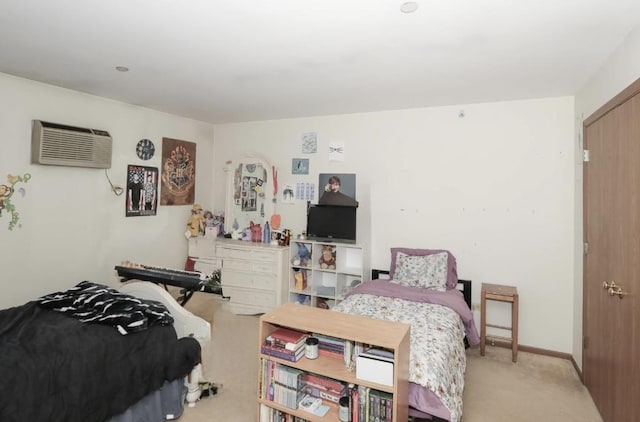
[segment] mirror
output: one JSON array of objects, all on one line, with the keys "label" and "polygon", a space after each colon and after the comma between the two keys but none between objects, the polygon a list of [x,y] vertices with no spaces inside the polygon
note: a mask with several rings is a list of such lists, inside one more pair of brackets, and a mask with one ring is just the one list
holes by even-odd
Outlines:
[{"label": "mirror", "polygon": [[270,220],[274,210],[273,195],[272,166],[263,159],[255,156],[246,156],[236,161],[232,161],[227,164],[227,188],[225,210],[225,228],[229,233],[237,229],[242,230],[249,227],[251,222],[258,224],[264,229],[264,223]]}]

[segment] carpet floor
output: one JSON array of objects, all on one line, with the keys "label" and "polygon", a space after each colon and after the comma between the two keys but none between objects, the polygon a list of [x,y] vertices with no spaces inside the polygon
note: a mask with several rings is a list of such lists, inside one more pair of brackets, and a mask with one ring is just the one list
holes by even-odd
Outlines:
[{"label": "carpet floor", "polygon": [[[603,422],[587,390],[581,382],[569,360],[523,352],[518,352],[518,363],[511,363],[511,350],[487,346],[486,355],[481,357],[478,348],[467,349],[463,418],[463,422]],[[203,371],[205,380],[217,383],[220,388],[217,395],[200,399],[193,408],[186,407],[180,422],[251,422],[256,420],[257,410],[256,403],[258,371],[258,317],[234,315],[226,309],[225,301],[214,295],[197,293],[185,307],[212,324],[212,341],[203,347]]]}]

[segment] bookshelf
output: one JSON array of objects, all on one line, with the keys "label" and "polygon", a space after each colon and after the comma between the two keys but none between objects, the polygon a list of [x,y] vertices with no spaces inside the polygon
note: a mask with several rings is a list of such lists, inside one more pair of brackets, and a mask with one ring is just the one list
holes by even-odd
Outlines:
[{"label": "bookshelf", "polygon": [[[364,264],[364,251],[362,246],[354,244],[348,244],[333,242],[323,242],[307,240],[291,240],[289,256],[290,260],[289,279],[289,302],[302,304],[314,307],[326,307],[331,308],[344,299],[344,294],[356,285],[363,281],[367,270]],[[333,265],[321,265],[321,257],[323,252],[331,254],[329,260]],[[299,258],[307,253],[310,255],[307,260]],[[306,252],[301,248],[306,248]]]},{"label": "bookshelf", "polygon": [[[263,354],[258,348],[260,363],[259,367],[263,368],[265,362],[274,362],[300,371],[330,378],[348,384],[366,387],[389,394],[393,397],[392,422],[404,422],[408,420],[409,333],[411,327],[406,324],[380,320],[307,306],[303,306],[293,303],[287,303],[261,316],[259,324],[259,344],[263,343],[265,338],[275,331],[279,326],[310,333],[315,333],[382,348],[393,351],[393,385],[387,385],[366,381],[356,378],[356,370],[349,370],[342,360],[321,355],[314,359],[303,357],[298,361],[294,362]],[[323,404],[329,406],[329,411],[322,417],[300,409],[293,409],[279,404],[262,396],[258,387],[257,421],[268,422],[268,414],[271,410],[281,412],[313,422],[338,421],[338,405],[328,400],[323,400]],[[258,377],[259,387],[263,382],[262,368]]]}]

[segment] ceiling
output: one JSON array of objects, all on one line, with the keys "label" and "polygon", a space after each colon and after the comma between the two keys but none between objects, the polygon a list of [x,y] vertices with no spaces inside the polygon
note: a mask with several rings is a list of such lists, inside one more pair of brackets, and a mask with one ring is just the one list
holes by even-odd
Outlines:
[{"label": "ceiling", "polygon": [[[212,123],[226,123],[509,100],[573,95],[581,88],[640,21],[640,0],[415,0],[419,7],[413,14],[400,12],[400,0],[0,0],[0,72]],[[116,66],[128,66],[129,72],[115,71]]]}]

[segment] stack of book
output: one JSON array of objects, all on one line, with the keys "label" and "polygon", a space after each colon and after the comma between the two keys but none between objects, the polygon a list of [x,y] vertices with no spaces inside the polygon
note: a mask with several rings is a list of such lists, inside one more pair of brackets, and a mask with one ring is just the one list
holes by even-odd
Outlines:
[{"label": "stack of book", "polygon": [[320,355],[342,360],[343,358],[345,347],[345,340],[325,335],[317,334],[313,334],[314,337],[318,338],[318,352]]},{"label": "stack of book", "polygon": [[294,362],[299,360],[305,353],[306,340],[309,336],[308,333],[283,327],[279,327],[265,338],[263,345],[260,347],[263,354]]},{"label": "stack of book", "polygon": [[309,396],[328,400],[334,403],[338,403],[341,397],[345,396],[347,392],[347,386],[339,381],[312,373],[305,373],[303,376],[303,382],[305,386],[305,391]]}]

